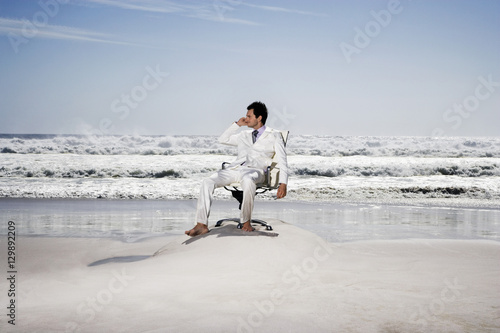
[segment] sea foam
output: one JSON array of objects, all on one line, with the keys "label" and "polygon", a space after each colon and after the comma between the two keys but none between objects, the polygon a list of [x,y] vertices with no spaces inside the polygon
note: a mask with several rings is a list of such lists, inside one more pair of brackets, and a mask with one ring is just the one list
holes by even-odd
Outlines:
[{"label": "sea foam", "polygon": [[[374,200],[383,201],[429,199],[464,199],[490,207],[500,207],[500,138],[359,137],[338,137],[291,135],[287,145],[290,180],[287,198],[291,200],[320,201],[351,200],[359,201]],[[236,148],[219,144],[215,136],[107,136],[1,135],[0,141],[0,197],[37,198],[134,198],[157,199],[192,199],[197,197],[201,180],[219,169],[223,161],[233,161]],[[216,192],[218,198],[229,198],[227,191]],[[258,198],[271,199],[273,194],[264,194]]]}]

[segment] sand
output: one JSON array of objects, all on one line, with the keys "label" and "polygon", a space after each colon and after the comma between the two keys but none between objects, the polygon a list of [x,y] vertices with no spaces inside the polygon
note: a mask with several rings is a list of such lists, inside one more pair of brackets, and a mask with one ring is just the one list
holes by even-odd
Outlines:
[{"label": "sand", "polygon": [[[312,233],[278,220],[271,220],[274,231],[260,229],[252,233],[243,232],[230,223],[203,236],[192,238],[186,236],[152,237],[132,244],[105,238],[75,238],[23,237],[17,239],[16,313],[15,326],[7,324],[8,282],[4,277],[0,283],[2,309],[1,332],[496,332],[500,331],[500,243],[487,240],[448,240],[426,239],[358,241],[341,243],[329,243]],[[0,250],[0,267],[6,275],[7,252]],[[0,247],[6,248],[6,237],[2,236]]]}]

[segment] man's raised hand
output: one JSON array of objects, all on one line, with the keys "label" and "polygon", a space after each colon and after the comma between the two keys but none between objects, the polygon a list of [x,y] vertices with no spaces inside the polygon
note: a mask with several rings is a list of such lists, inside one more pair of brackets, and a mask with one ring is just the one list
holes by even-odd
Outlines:
[{"label": "man's raised hand", "polygon": [[246,117],[243,117],[239,119],[236,123],[237,125],[241,127],[242,126],[246,124]]}]

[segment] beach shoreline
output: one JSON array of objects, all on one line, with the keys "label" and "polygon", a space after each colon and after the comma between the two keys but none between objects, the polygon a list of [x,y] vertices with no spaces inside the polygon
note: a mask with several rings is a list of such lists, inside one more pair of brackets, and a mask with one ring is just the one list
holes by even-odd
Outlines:
[{"label": "beach shoreline", "polygon": [[[2,332],[173,332],[330,332],[334,330],[360,332],[398,331],[413,332],[489,332],[500,328],[494,310],[500,306],[497,278],[500,273],[500,243],[489,240],[415,239],[367,240],[338,243],[330,243],[310,232],[272,218],[273,232],[261,228],[250,234],[237,229],[234,224],[227,224],[201,237],[192,238],[182,235],[151,237],[128,243],[111,238],[18,237],[15,327],[2,318]],[[7,293],[1,293],[0,301],[3,305],[8,303]],[[0,251],[0,263],[6,263],[6,251]],[[7,281],[1,281],[0,288],[5,291]],[[242,253],[252,254],[242,260]],[[197,313],[197,320],[192,320],[193,313]]]},{"label": "beach shoreline", "polygon": [[[500,288],[496,282],[500,272],[500,210],[494,208],[387,205],[370,203],[308,202],[257,200],[253,217],[265,219],[273,226],[272,232],[257,226],[257,231],[249,233],[236,229],[236,224],[230,221],[217,228],[213,227],[218,218],[237,217],[239,212],[235,200],[216,200],[213,206],[209,233],[193,239],[183,233],[192,226],[197,200],[26,199],[0,199],[0,217],[3,221],[0,231],[0,246],[6,249],[10,229],[15,228],[15,271],[0,283],[0,305],[15,301],[14,315],[16,326],[9,324],[7,315],[0,323],[3,332],[163,332],[167,330],[179,332],[329,332],[333,330],[359,332],[401,331],[410,332],[488,332],[500,329],[494,310],[500,307]],[[0,254],[0,269],[7,273],[8,251],[2,250]],[[15,298],[6,292],[15,288]],[[194,312],[200,316],[196,321],[191,320]]]},{"label": "beach shoreline", "polygon": [[[266,220],[270,218],[282,220],[312,232],[331,242],[341,242],[357,240],[380,239],[428,238],[467,239],[481,239],[500,240],[500,210],[493,207],[428,205],[403,203],[399,204],[385,204],[369,202],[301,202],[282,200],[262,200],[256,199],[253,217]],[[121,239],[130,242],[151,236],[159,236],[167,234],[179,235],[191,228],[195,216],[196,200],[121,200],[99,199],[9,199],[2,198],[0,202],[0,218],[6,222],[11,220],[17,222],[19,234],[26,236],[86,237],[104,237]],[[209,224],[211,227],[220,219],[240,216],[236,200],[215,200]],[[6,234],[6,224],[1,224],[0,234]]]}]

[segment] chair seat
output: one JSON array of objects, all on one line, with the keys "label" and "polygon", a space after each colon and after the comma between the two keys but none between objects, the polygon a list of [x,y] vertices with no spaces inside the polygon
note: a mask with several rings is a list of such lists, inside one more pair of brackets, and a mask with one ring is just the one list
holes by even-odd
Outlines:
[{"label": "chair seat", "polygon": [[[276,167],[277,161],[273,156],[273,160],[270,166],[267,167],[265,180],[263,183],[257,184],[257,190],[256,194],[260,194],[268,191],[277,189],[279,186],[279,174],[280,170]],[[225,189],[231,192],[234,198],[238,200],[239,204],[240,204],[239,209],[241,209],[243,194],[239,183],[233,183],[224,187]],[[242,225],[240,219],[236,218],[228,218],[219,220],[214,227],[220,227],[224,221],[231,221],[238,222],[238,228],[241,229]],[[259,224],[266,227],[266,230],[273,230],[271,226],[265,221],[256,219],[252,219],[251,223]],[[285,146],[287,141],[289,132],[287,131],[281,131],[281,133]],[[226,164],[230,164],[227,162],[222,163],[222,169],[224,169]]]}]

